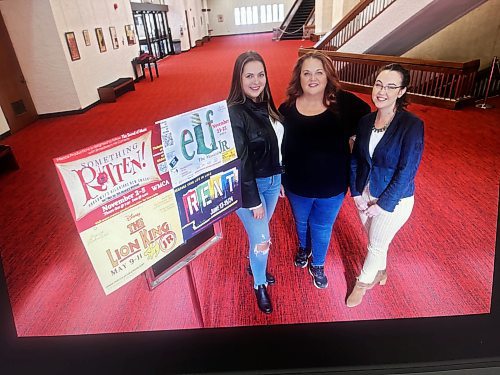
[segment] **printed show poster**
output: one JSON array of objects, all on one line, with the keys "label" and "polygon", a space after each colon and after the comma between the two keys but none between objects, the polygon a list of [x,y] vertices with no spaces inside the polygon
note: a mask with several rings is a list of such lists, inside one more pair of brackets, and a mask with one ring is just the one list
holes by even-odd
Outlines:
[{"label": "printed show poster", "polygon": [[163,146],[170,173],[171,180],[174,187],[178,187],[197,177],[237,158],[236,150],[232,134],[226,101],[222,101],[201,108],[159,121]]},{"label": "printed show poster", "polygon": [[239,180],[239,172],[240,160],[237,159],[216,169],[205,173],[175,188],[175,193],[179,210],[184,238],[191,238],[209,225],[219,220],[228,214],[241,206],[241,192]]},{"label": "printed show poster", "polygon": [[128,282],[168,254],[184,241],[175,195],[164,156],[159,126],[140,129],[87,148],[53,159],[77,229],[105,293],[109,294]]}]

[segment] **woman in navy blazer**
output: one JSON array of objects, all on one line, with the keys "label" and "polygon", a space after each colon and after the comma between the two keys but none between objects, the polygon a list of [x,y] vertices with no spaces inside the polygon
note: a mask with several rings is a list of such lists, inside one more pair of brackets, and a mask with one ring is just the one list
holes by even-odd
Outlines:
[{"label": "woman in navy blazer", "polygon": [[363,117],[360,121],[351,159],[350,189],[362,223],[368,235],[368,251],[363,267],[352,292],[347,299],[347,307],[353,307],[360,304],[367,290],[372,288],[377,284],[384,285],[387,279],[386,267],[388,246],[396,234],[408,219],[413,208],[415,185],[414,179],[422,156],[424,132],[423,121],[405,109],[407,104],[406,93],[410,79],[409,72],[398,64],[390,64],[379,70],[372,92],[372,101],[378,110]]}]

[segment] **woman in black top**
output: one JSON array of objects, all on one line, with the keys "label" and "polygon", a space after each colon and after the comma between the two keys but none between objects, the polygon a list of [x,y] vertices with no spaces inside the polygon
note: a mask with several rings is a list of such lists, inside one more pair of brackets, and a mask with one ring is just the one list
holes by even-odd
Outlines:
[{"label": "woman in black top", "polygon": [[270,245],[269,222],[276,206],[280,192],[282,168],[280,162],[280,148],[283,135],[283,127],[280,121],[280,116],[275,107],[267,79],[266,67],[262,58],[257,52],[249,51],[240,55],[235,62],[231,87],[228,99],[229,112],[237,153],[241,161],[242,208],[236,211],[244,226],[249,239],[249,255],[251,271],[254,278],[254,287],[258,306],[262,312],[272,313],[272,305],[266,288],[268,284],[274,283],[274,279],[266,270]]},{"label": "woman in black top", "polygon": [[360,118],[371,111],[369,105],[354,95],[341,89],[338,77],[332,62],[327,56],[317,51],[313,51],[301,56],[295,65],[287,92],[287,99],[278,109],[284,117],[283,163],[285,170],[283,182],[294,216],[299,243],[299,247],[295,257],[295,266],[303,268],[307,266],[308,258],[313,255],[309,270],[316,288],[326,288],[329,284],[323,269],[333,226],[348,187],[350,151],[349,140],[356,132],[356,126]]}]

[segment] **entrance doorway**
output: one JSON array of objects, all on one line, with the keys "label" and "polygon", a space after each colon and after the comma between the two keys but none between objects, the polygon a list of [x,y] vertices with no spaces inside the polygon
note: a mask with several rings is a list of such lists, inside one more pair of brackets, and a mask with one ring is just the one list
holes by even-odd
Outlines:
[{"label": "entrance doorway", "polygon": [[168,22],[167,14],[168,10],[168,6],[164,5],[140,3],[131,3],[132,13],[133,11],[134,21],[138,37],[140,50],[158,58],[162,58],[174,52],[170,28]]}]

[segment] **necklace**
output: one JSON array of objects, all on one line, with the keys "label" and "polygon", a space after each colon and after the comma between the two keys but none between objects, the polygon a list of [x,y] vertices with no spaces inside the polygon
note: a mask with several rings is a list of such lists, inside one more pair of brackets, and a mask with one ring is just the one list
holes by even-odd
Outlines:
[{"label": "necklace", "polygon": [[376,133],[382,133],[386,131],[393,119],[395,115],[395,113],[393,113],[389,120],[386,123],[382,128],[376,128],[375,126],[375,122],[372,126],[372,131]]}]

